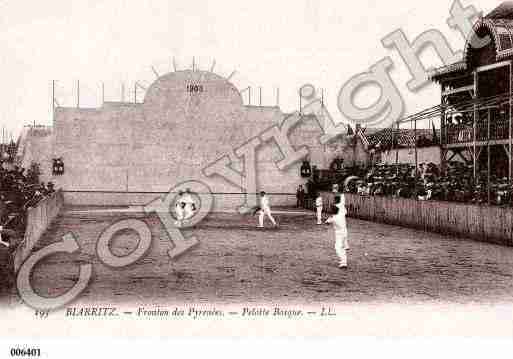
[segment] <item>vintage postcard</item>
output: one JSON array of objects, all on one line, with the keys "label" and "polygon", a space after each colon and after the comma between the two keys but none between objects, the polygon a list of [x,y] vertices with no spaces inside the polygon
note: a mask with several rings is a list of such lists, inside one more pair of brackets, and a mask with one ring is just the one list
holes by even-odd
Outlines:
[{"label": "vintage postcard", "polygon": [[[173,338],[301,338],[356,337],[363,341],[379,338],[433,338],[511,339],[513,328],[513,69],[513,1],[453,0],[380,2],[368,0],[349,3],[340,1],[140,1],[5,1],[0,4],[2,103],[0,154],[0,358],[56,358],[58,349],[44,343],[56,340],[69,345],[79,338],[126,340],[124,357],[145,355],[129,349],[136,339],[158,341]],[[91,343],[79,355],[100,356]]]}]

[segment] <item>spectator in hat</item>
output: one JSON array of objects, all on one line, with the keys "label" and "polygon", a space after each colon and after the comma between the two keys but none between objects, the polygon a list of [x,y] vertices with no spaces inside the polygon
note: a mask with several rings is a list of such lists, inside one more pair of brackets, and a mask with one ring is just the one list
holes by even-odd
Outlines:
[{"label": "spectator in hat", "polygon": [[304,207],[305,197],[305,191],[303,185],[299,185],[296,192],[297,206],[298,208],[302,208]]}]

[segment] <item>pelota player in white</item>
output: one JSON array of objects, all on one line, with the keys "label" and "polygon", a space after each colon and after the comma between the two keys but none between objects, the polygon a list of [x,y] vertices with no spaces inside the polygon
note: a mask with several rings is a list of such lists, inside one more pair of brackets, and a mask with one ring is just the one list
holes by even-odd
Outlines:
[{"label": "pelota player in white", "polygon": [[264,215],[265,215],[270,219],[273,224],[274,228],[278,226],[276,222],[271,213],[270,205],[268,197],[264,191],[260,191],[260,207],[258,211],[259,219],[259,223],[258,227],[263,229],[264,225]]},{"label": "pelota player in white", "polygon": [[179,191],[177,200],[176,200],[175,204],[175,208],[176,220],[177,218],[176,224],[177,226],[181,226],[183,219],[184,221],[185,211],[185,204],[183,201],[183,197],[184,193],[183,191]]},{"label": "pelota player in white", "polygon": [[337,197],[338,201],[335,206],[336,208],[336,214],[326,220],[326,223],[330,223],[333,224],[334,231],[335,235],[335,250],[340,260],[339,267],[344,269],[347,268],[347,249],[349,249],[348,240],[348,234],[347,230],[346,217],[345,200],[343,195]]},{"label": "pelota player in white", "polygon": [[315,203],[317,218],[317,225],[321,225],[322,223],[322,218],[323,204],[323,200],[320,192],[318,192],[316,198]]},{"label": "pelota player in white", "polygon": [[182,197],[182,201],[184,204],[184,219],[188,219],[194,216],[195,212],[195,203],[190,190],[191,189],[187,188],[185,193]]}]

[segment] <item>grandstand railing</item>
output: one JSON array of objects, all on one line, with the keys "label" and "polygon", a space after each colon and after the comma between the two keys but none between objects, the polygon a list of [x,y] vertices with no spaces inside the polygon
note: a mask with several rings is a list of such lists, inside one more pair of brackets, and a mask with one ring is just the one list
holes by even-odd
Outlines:
[{"label": "grandstand railing", "polygon": [[[513,208],[494,206],[482,206],[461,203],[434,201],[420,201],[409,199],[380,196],[363,196],[345,193],[345,202],[349,217],[381,223],[402,226],[447,235],[473,239],[484,242],[513,246]],[[334,194],[330,192],[323,192],[324,206],[329,213],[334,203]],[[313,203],[309,202],[306,206],[313,207]]]},{"label": "grandstand railing", "polygon": [[26,216],[26,229],[23,240],[16,249],[14,256],[14,269],[17,272],[23,263],[30,255],[39,240],[43,234],[48,228],[52,222],[58,215],[64,203],[63,193],[59,190],[39,202],[36,207],[28,208]]},{"label": "grandstand railing", "polygon": [[[509,139],[509,120],[502,116],[495,117],[491,117],[489,130],[488,127],[488,118],[481,118],[476,124],[476,141],[483,142],[481,141],[505,140]],[[446,137],[443,142],[446,144],[466,143],[473,142],[474,136],[474,129],[472,124],[455,124],[453,125],[448,125],[446,129]]]}]

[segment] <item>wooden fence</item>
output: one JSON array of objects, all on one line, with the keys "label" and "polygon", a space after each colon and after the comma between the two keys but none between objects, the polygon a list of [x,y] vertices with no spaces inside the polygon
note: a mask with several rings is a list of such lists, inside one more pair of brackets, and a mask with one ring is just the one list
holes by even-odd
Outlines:
[{"label": "wooden fence", "polygon": [[[513,208],[490,206],[481,206],[450,202],[426,201],[419,201],[408,199],[378,196],[363,196],[352,194],[345,194],[345,201],[349,216],[355,218],[381,223],[403,226],[443,234],[475,239],[481,241],[513,246]],[[334,202],[334,193],[322,193],[326,209],[331,209]],[[307,206],[312,208],[312,202],[308,201]]]}]

